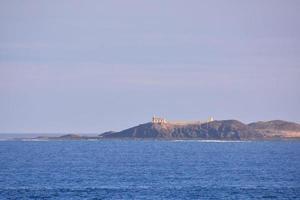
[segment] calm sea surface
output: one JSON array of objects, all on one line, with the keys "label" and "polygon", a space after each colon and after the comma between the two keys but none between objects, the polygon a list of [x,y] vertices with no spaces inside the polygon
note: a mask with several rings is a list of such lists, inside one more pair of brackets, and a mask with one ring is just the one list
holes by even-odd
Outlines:
[{"label": "calm sea surface", "polygon": [[300,199],[300,141],[244,142],[237,142],[157,141],[31,141],[24,142],[18,141],[0,141],[0,199]]}]

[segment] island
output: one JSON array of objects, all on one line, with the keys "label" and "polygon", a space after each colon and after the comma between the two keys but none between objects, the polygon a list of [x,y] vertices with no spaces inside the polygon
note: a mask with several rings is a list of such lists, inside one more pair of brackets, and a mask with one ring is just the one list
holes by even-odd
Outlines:
[{"label": "island", "polygon": [[63,134],[59,136],[40,136],[32,138],[18,138],[18,140],[101,140],[116,139],[139,140],[151,139],[154,140],[276,140],[281,139],[296,140],[300,139],[300,124],[281,120],[262,121],[246,124],[237,120],[215,120],[211,117],[205,121],[169,121],[163,118],[153,117],[151,121],[120,131],[109,131],[99,134],[90,135],[84,134]]},{"label": "island", "polygon": [[104,138],[135,139],[166,139],[170,140],[175,139],[188,139],[221,140],[259,140],[282,139],[300,139],[300,124],[279,120],[275,120],[263,122],[256,122],[248,124],[245,124],[237,120],[214,120],[210,118],[208,121],[181,122],[168,122],[167,120],[160,118],[153,118],[152,122],[143,124],[118,132],[107,132],[99,135],[99,137]]}]

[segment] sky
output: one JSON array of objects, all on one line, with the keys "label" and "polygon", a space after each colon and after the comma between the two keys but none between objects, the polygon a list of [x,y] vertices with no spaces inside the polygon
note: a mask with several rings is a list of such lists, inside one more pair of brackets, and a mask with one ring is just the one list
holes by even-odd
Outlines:
[{"label": "sky", "polygon": [[0,133],[99,133],[110,130],[119,130],[150,121],[153,115],[164,117],[171,120],[204,120],[211,116],[218,120],[229,119],[237,119],[245,123],[278,119],[300,122],[300,0],[201,0],[150,0],[128,0],[124,1],[110,0],[67,0],[35,1],[0,0]]}]

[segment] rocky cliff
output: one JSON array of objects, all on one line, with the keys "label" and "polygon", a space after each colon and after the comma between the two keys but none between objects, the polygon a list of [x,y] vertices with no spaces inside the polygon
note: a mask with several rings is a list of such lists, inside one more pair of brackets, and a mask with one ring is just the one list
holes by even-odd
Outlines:
[{"label": "rocky cliff", "polygon": [[104,138],[131,138],[144,139],[148,138],[157,139],[206,139],[229,140],[260,139],[264,137],[260,132],[249,126],[243,123],[236,120],[225,120],[221,121],[215,121],[202,124],[177,125],[169,123],[148,123],[139,125],[119,132],[115,132],[105,133],[101,135]]},{"label": "rocky cliff", "polygon": [[258,131],[266,137],[274,137],[293,138],[300,138],[300,124],[279,120],[272,120],[274,121],[261,122],[257,122],[249,124],[248,126]]},{"label": "rocky cliff", "polygon": [[116,138],[139,139],[204,139],[227,140],[255,140],[262,139],[285,138],[300,138],[300,124],[278,120],[263,122],[257,122],[249,124],[245,124],[236,120],[222,120],[220,121],[216,121],[200,124],[196,124],[178,125],[170,123],[147,123],[143,124],[118,132],[107,132],[99,136],[102,138]]}]

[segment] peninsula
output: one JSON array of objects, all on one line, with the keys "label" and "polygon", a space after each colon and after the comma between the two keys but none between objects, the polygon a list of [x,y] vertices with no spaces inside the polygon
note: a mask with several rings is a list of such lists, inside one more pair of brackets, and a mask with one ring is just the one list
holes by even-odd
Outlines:
[{"label": "peninsula", "polygon": [[108,132],[98,135],[102,138],[115,138],[138,139],[194,139],[217,140],[257,140],[280,139],[300,139],[300,124],[279,120],[275,120],[263,122],[256,122],[248,124],[245,124],[237,120],[215,120],[211,117],[205,121],[167,121],[166,119],[162,118],[153,117],[151,122],[143,124],[118,132]]},{"label": "peninsula", "polygon": [[300,139],[300,124],[281,120],[263,121],[255,122],[248,124],[243,123],[237,120],[214,120],[211,116],[208,120],[200,121],[169,121],[163,118],[153,117],[151,122],[144,123],[118,132],[110,131],[92,136],[88,136],[83,134],[69,134],[58,136],[48,137],[50,136],[41,136],[33,138],[27,138],[25,139],[46,140],[94,140],[117,139],[146,139],[169,140],[248,140],[263,140],[286,139]]}]

